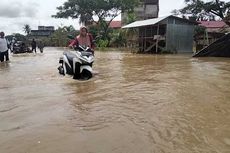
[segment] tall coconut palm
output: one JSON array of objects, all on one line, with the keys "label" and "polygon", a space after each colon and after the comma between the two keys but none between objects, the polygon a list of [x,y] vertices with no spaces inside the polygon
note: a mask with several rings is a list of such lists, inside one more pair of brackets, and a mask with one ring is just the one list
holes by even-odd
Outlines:
[{"label": "tall coconut palm", "polygon": [[30,34],[31,30],[30,26],[27,24],[25,24],[23,28],[23,30],[27,35],[28,36]]}]

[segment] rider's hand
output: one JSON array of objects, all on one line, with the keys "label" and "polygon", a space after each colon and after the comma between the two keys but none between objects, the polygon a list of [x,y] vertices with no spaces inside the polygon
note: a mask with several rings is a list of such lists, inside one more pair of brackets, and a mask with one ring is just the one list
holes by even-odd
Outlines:
[{"label": "rider's hand", "polygon": [[71,49],[73,49],[75,48],[71,45],[67,46]]}]

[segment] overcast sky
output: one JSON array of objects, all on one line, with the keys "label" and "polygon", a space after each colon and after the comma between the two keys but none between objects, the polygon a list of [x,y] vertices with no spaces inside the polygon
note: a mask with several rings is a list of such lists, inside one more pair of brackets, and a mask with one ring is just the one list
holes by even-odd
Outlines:
[{"label": "overcast sky", "polygon": [[[62,5],[62,3],[68,0],[1,0],[0,9],[0,31],[4,31],[6,34],[19,33],[23,33],[23,27],[25,24],[29,24],[33,30],[36,30],[38,25],[53,26],[57,27],[60,26],[68,25],[72,25],[77,29],[79,29],[78,21],[76,20],[68,19],[70,20],[64,19],[57,19],[51,18],[51,15],[53,15],[57,13],[56,7]],[[160,0],[160,11],[159,16],[162,16],[169,15],[172,10],[175,9],[182,8],[184,5],[184,0]],[[119,21],[119,18],[115,19]]]}]

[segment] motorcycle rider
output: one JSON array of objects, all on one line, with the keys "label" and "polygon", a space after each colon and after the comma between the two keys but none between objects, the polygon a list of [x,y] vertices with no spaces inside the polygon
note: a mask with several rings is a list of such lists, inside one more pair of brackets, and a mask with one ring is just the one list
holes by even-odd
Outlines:
[{"label": "motorcycle rider", "polygon": [[71,47],[71,48],[75,46],[77,46],[78,48],[79,45],[85,48],[88,47],[90,47],[91,52],[94,54],[94,50],[95,46],[93,42],[93,37],[89,32],[88,34],[88,29],[84,26],[83,25],[80,29],[80,34],[70,43],[69,47]]},{"label": "motorcycle rider", "polygon": [[[69,47],[74,48],[76,47],[80,49],[79,45],[80,46],[86,49],[86,48],[90,48],[86,50],[90,52],[93,54],[94,54],[93,48],[94,49],[93,39],[92,35],[88,33],[88,31],[86,27],[81,27],[80,30],[80,34],[73,40],[71,42],[69,46]],[[81,73],[80,65],[79,60],[79,59],[77,56],[72,59],[72,69],[74,73],[73,79],[80,79],[82,77],[80,73]],[[66,61],[67,60],[63,60],[62,66],[59,67],[59,73],[64,75],[67,74]],[[93,70],[89,70],[87,71],[92,71]],[[91,73],[93,72],[89,72]],[[91,66],[92,68],[92,65]]]}]

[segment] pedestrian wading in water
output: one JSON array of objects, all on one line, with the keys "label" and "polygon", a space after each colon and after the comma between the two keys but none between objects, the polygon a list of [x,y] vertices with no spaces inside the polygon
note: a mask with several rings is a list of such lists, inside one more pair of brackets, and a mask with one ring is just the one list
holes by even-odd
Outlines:
[{"label": "pedestrian wading in water", "polygon": [[9,47],[8,49],[9,44],[8,46],[8,41],[6,40],[4,32],[0,32],[0,61],[3,62],[5,58],[5,61],[9,61],[9,53],[8,51]]},{"label": "pedestrian wading in water", "polygon": [[33,39],[31,43],[32,49],[32,53],[34,50],[36,54],[36,49],[37,45],[35,39]]}]

